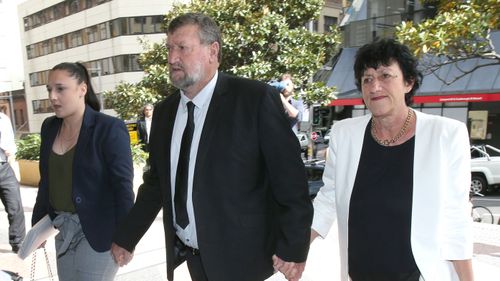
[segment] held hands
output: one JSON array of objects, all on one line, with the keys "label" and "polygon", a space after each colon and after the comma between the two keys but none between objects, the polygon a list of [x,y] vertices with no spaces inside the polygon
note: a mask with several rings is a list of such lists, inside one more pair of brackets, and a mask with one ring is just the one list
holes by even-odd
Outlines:
[{"label": "held hands", "polygon": [[283,261],[282,259],[275,255],[274,254],[272,258],[273,260],[273,266],[276,271],[279,271],[284,274],[284,275],[288,281],[299,281],[305,268],[306,262],[301,263],[289,262]]},{"label": "held hands", "polygon": [[121,267],[128,264],[132,259],[133,257],[133,253],[131,253],[127,250],[121,247],[114,243],[112,243],[111,249],[111,253],[116,263]]}]

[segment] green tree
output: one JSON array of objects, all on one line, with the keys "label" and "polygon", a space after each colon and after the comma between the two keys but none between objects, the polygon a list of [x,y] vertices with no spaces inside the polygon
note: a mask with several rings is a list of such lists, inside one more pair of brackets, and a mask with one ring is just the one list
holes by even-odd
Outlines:
[{"label": "green tree", "polygon": [[[304,100],[308,103],[329,103],[334,97],[334,88],[326,87],[320,83],[308,83],[309,79],[323,65],[327,58],[337,51],[340,40],[340,33],[336,28],[325,34],[312,33],[305,27],[308,22],[318,17],[324,1],[316,0],[299,0],[283,1],[261,0],[246,1],[238,0],[221,0],[209,1],[195,0],[190,3],[174,5],[170,12],[165,16],[165,26],[175,17],[186,12],[201,12],[210,16],[220,25],[223,35],[221,71],[263,81],[279,78],[282,73],[291,73],[296,83],[301,87]],[[163,44],[143,42],[146,51],[140,55],[139,61],[146,74],[143,80],[136,84],[121,83],[115,90],[105,93],[109,105],[115,109],[122,118],[131,118],[144,103],[157,101],[163,95],[167,95],[173,92],[168,77],[167,51]]]},{"label": "green tree", "polygon": [[[426,20],[417,25],[412,22],[404,22],[396,28],[396,38],[403,43],[411,47],[416,55],[420,57],[426,71],[434,73],[438,79],[446,83],[450,84],[476,69],[490,65],[500,65],[500,57],[490,39],[490,31],[500,29],[500,0],[478,0],[456,1],[434,0],[423,0],[424,3],[437,5],[437,14],[435,18]],[[454,64],[462,71],[459,75],[450,78],[440,77],[437,71],[441,66]],[[489,60],[465,70],[460,63],[469,58],[480,58]]]}]

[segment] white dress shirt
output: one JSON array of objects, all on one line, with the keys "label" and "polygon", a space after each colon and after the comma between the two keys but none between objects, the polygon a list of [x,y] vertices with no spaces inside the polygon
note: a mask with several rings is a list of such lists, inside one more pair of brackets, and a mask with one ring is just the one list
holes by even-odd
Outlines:
[{"label": "white dress shirt", "polygon": [[150,116],[149,118],[145,118],[145,122],[147,135],[147,143],[149,143],[150,132],[152,119]]},{"label": "white dress shirt", "polygon": [[194,111],[194,122],[195,126],[191,145],[189,165],[188,178],[187,205],[187,210],[189,223],[184,230],[176,223],[174,202],[172,201],[173,214],[174,222],[177,236],[188,246],[194,248],[198,248],[198,243],[196,233],[196,229],[194,212],[192,198],[194,170],[198,148],[204,123],[216,83],[218,76],[217,72],[207,85],[197,94],[193,100],[189,100],[181,90],[181,99],[178,107],[173,130],[171,149],[171,188],[172,200],[175,196],[175,186],[177,167],[181,144],[182,137],[187,121],[188,112],[187,111],[187,102],[191,101],[195,104]]},{"label": "white dress shirt", "polygon": [[[3,113],[0,112],[0,147],[3,151],[7,151],[10,153],[10,157],[13,157],[17,150],[16,147],[12,125],[10,120],[8,116]],[[4,162],[8,161],[8,159],[0,159],[0,161]]]}]

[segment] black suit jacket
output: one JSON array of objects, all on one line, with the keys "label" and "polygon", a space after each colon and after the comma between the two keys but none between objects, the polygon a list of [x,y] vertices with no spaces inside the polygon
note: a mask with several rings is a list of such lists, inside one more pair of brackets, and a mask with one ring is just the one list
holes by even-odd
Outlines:
[{"label": "black suit jacket", "polygon": [[[299,262],[305,261],[309,247],[312,206],[309,198],[305,171],[300,155],[300,146],[288,123],[277,91],[264,83],[235,77],[220,73],[205,121],[198,149],[193,182],[193,201],[196,220],[198,243],[208,279],[220,281],[230,280],[251,281],[263,280],[273,274],[272,257],[275,253],[284,260]],[[181,95],[177,92],[167,98],[155,107],[150,138],[150,170],[144,174],[144,182],[139,190],[137,200],[128,217],[115,236],[115,242],[131,252],[151,224],[162,207],[165,233],[167,258],[167,278],[172,281],[175,264],[175,230],[173,225],[170,171],[170,146],[176,113]]]},{"label": "black suit jacket", "polygon": [[[87,106],[84,115],[79,137],[75,149],[72,170],[72,199],[81,223],[83,231],[91,247],[98,252],[108,251],[111,247],[112,237],[116,227],[132,207],[134,202],[133,183],[133,165],[131,156],[130,139],[127,129],[123,121],[96,111]],[[44,120],[41,131],[40,164],[40,183],[32,217],[32,225],[48,214],[54,219],[56,215],[49,201],[49,156],[52,150],[52,146],[62,124],[62,119],[53,116]]]},{"label": "black suit jacket", "polygon": [[137,123],[138,137],[139,141],[142,145],[143,150],[147,152],[149,151],[148,136],[146,122],[147,121],[143,118],[137,121]]}]

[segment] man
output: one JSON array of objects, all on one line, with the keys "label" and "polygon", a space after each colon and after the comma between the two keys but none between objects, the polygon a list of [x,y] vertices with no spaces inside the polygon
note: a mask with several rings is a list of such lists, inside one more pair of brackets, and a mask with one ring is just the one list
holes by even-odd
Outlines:
[{"label": "man", "polygon": [[[265,83],[234,77],[218,72],[221,55],[221,37],[219,28],[212,19],[204,15],[190,13],[179,16],[168,25],[167,48],[171,82],[180,90],[155,106],[150,139],[150,170],[146,172],[134,206],[115,236],[112,252],[119,265],[128,264],[136,245],[162,208],[167,256],[167,278],[172,281],[174,268],[186,259],[192,280],[238,281],[257,281],[266,279],[273,274],[273,266],[284,273],[289,280],[298,280],[304,268],[309,246],[312,209],[308,195],[307,182],[298,142],[290,128],[277,92]],[[192,135],[192,144],[186,157],[183,148]]]},{"label": "man", "polygon": [[14,139],[14,135],[11,123],[8,117],[2,112],[0,112],[0,197],[3,204],[8,215],[9,227],[9,242],[14,253],[17,253],[26,234],[24,212],[21,197],[19,183],[13,170],[9,163],[9,158],[14,157],[17,150]]},{"label": "man", "polygon": [[274,86],[281,92],[280,96],[286,115],[287,115],[293,131],[298,134],[300,127],[300,123],[302,120],[303,108],[303,104],[302,100],[297,100],[293,98],[294,83],[293,83],[291,74],[286,73],[281,76],[280,82],[270,84]]},{"label": "man", "polygon": [[138,137],[144,151],[149,152],[149,138],[152,119],[153,113],[154,108],[152,104],[146,104],[143,109],[142,118],[138,122]]}]

